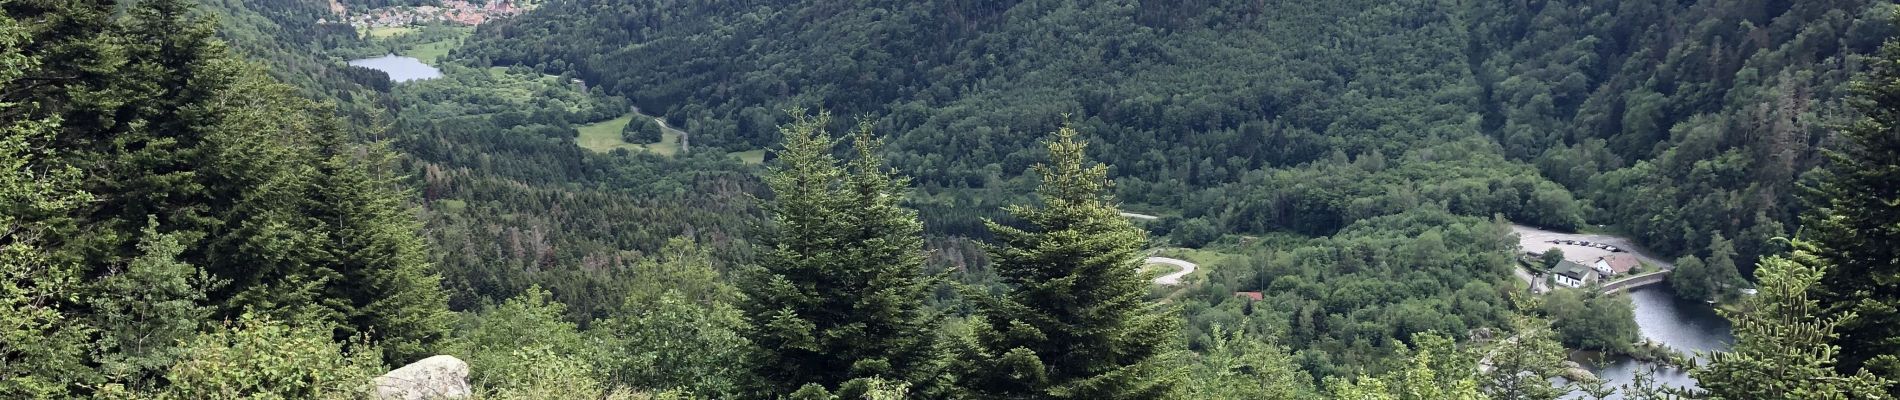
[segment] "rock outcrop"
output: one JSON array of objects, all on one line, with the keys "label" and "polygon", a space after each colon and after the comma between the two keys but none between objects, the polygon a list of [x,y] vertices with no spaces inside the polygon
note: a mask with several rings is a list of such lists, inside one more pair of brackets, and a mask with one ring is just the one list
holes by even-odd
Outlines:
[{"label": "rock outcrop", "polygon": [[373,379],[375,398],[381,400],[412,400],[459,399],[471,397],[471,389],[467,381],[470,369],[467,363],[455,357],[446,355],[438,355],[409,364]]}]

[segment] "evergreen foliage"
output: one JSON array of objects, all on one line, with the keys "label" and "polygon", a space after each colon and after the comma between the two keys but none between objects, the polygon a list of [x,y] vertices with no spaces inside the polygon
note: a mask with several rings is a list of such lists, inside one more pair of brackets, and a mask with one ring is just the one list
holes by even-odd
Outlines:
[{"label": "evergreen foliage", "polygon": [[[803,398],[1151,398],[1552,399],[1577,386],[1602,395],[1602,385],[1552,386],[1564,345],[1626,353],[1638,339],[1627,299],[1573,290],[1521,303],[1510,225],[1617,231],[1679,260],[1671,280],[1684,297],[1739,302],[1736,346],[1694,372],[1713,398],[1886,398],[1895,391],[1894,213],[1900,45],[1879,44],[1896,33],[1892,4],[1849,0],[1621,2],[1605,0],[1449,3],[1427,0],[1306,2],[966,1],[563,0],[473,29],[442,25],[397,38],[362,37],[325,3],[300,0],[0,0],[0,398],[358,398],[381,369],[440,352],[470,360],[480,398]],[[664,116],[693,152],[587,151],[577,140],[637,106]],[[1152,286],[1137,270],[1147,238],[1120,208],[1168,216],[1145,224],[1201,267],[1187,286]],[[431,60],[446,76],[403,84],[340,60],[410,50],[426,41],[454,48]],[[828,134],[849,121],[769,110],[807,104],[862,117],[844,147]],[[632,143],[660,142],[662,125],[642,116],[619,132]],[[1675,396],[1641,374],[1627,398]],[[1760,258],[1761,295],[1743,296],[1745,267]],[[739,159],[777,141],[767,174]],[[347,12],[430,1],[374,0],[342,4]],[[1817,240],[1793,246],[1774,239],[1797,229]]]},{"label": "evergreen foliage", "polygon": [[1106,166],[1088,162],[1078,131],[1064,127],[1048,142],[1049,162],[1032,168],[1040,178],[1039,204],[1010,206],[1009,213],[1024,222],[1021,228],[988,222],[1001,243],[992,250],[997,272],[1006,291],[1000,295],[979,297],[974,346],[958,368],[964,397],[989,398],[1155,399],[1177,396],[1177,377],[1167,370],[1172,334],[1180,322],[1170,311],[1143,299],[1146,283],[1138,272],[1138,251],[1146,241],[1145,234],[1116,212]]},{"label": "evergreen foliage", "polygon": [[[1900,249],[1893,245],[1900,242],[1900,127],[1900,44],[1889,40],[1869,63],[1872,69],[1854,86],[1852,106],[1861,116],[1838,130],[1839,146],[1827,153],[1831,164],[1824,169],[1807,202],[1813,208],[1803,221],[1817,248],[1813,253],[1830,266],[1814,290],[1815,297],[1823,306],[1822,315],[1839,320],[1838,337],[1832,344],[1840,348],[1838,368],[1844,375],[1867,369],[1890,379],[1900,377],[1900,291]],[[1900,388],[1888,395],[1900,395]]]},{"label": "evergreen foliage", "polygon": [[1724,311],[1724,316],[1734,321],[1736,342],[1732,350],[1711,354],[1709,364],[1692,373],[1710,399],[1863,399],[1884,398],[1894,382],[1865,370],[1852,374],[1835,372],[1833,365],[1842,353],[1840,345],[1832,344],[1838,337],[1837,330],[1843,321],[1854,316],[1823,316],[1822,305],[1810,293],[1833,266],[1813,253],[1815,247],[1796,240],[1792,254],[1764,259],[1755,271],[1761,287],[1758,295],[1745,298],[1739,312]]},{"label": "evergreen foliage", "polygon": [[[40,109],[41,102],[14,94],[19,88],[30,87],[29,78],[42,71],[42,56],[25,51],[45,26],[30,26],[8,14],[0,15],[0,84],[6,89],[0,103],[0,129],[0,397],[31,398],[65,397],[79,385],[95,382],[100,374],[87,367],[88,339],[96,329],[82,321],[67,308],[71,294],[82,289],[80,267],[56,240],[63,231],[71,228],[70,212],[94,198],[79,189],[80,169],[47,161],[63,156],[46,150],[60,128],[59,117],[18,111]],[[0,1],[0,7],[16,7],[14,1]]]},{"label": "evergreen foliage", "polygon": [[833,155],[833,139],[826,130],[829,114],[810,116],[795,111],[795,121],[785,127],[777,164],[766,179],[774,195],[765,206],[773,219],[767,238],[770,247],[741,286],[749,297],[743,308],[748,319],[745,334],[761,350],[754,365],[767,393],[789,393],[815,383],[820,389],[839,388],[847,381],[880,377],[913,385],[926,394],[935,384],[938,358],[935,337],[936,316],[924,308],[923,298],[933,289],[935,278],[923,276],[921,226],[913,211],[900,207],[905,182],[884,169],[868,126],[861,127],[855,137],[856,155],[842,166]]},{"label": "evergreen foliage", "polygon": [[[4,98],[6,173],[5,212],[9,319],[19,323],[4,351],[32,359],[6,363],[32,369],[8,372],[8,395],[65,397],[216,389],[250,393],[245,384],[221,371],[179,369],[199,355],[185,345],[212,320],[256,313],[294,322],[299,335],[317,331],[329,347],[301,350],[308,357],[337,356],[338,340],[365,339],[388,360],[399,362],[427,355],[446,332],[448,312],[401,191],[381,167],[390,154],[355,142],[326,110],[233,55],[215,35],[215,23],[183,0],[150,0],[121,7],[110,2],[67,1],[6,2]],[[286,387],[259,390],[299,398],[326,390]],[[268,353],[253,359],[223,359],[216,363],[264,362]]]}]

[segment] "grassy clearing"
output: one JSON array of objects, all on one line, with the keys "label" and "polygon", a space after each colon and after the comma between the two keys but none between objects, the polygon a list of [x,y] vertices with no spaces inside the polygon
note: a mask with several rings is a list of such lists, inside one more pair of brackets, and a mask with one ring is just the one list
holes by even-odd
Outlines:
[{"label": "grassy clearing", "polygon": [[621,131],[635,118],[652,118],[642,114],[630,114],[614,119],[578,127],[579,135],[577,143],[584,148],[597,152],[605,153],[617,149],[626,149],[632,151],[648,152],[669,157],[678,153],[680,136],[677,130],[663,130],[662,139],[659,143],[645,144],[628,143],[621,138]]},{"label": "grassy clearing", "polygon": [[737,158],[742,162],[746,164],[756,165],[763,164],[765,156],[765,150],[761,149],[756,150],[752,150],[728,153],[731,156]]},{"label": "grassy clearing", "polygon": [[434,64],[438,63],[441,58],[446,56],[448,52],[459,45],[459,39],[444,40],[426,43],[415,46],[404,52],[405,55],[416,58],[427,63]]},{"label": "grassy clearing", "polygon": [[630,151],[645,151],[644,146],[625,142],[621,136],[621,132],[631,121],[632,116],[623,116],[614,119],[577,127],[579,133],[577,143],[582,147],[597,152],[609,152],[615,149],[626,149]]},{"label": "grassy clearing", "polygon": [[411,27],[373,27],[366,30],[366,37],[373,39],[383,39],[415,33],[418,29]]},{"label": "grassy clearing", "polygon": [[[474,29],[467,27],[454,27],[450,28],[430,27],[429,37],[417,39],[424,39],[440,37],[439,40],[418,43],[404,48],[399,54],[416,58],[432,65],[437,63],[452,50],[459,47],[466,38],[472,35]],[[448,29],[452,34],[442,34],[440,29]],[[398,28],[414,31],[416,28]]]}]

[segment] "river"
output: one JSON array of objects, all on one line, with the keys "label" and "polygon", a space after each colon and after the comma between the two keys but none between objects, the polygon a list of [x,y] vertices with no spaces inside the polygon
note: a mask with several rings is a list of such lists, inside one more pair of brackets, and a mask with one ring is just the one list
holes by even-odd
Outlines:
[{"label": "river", "polygon": [[419,80],[434,79],[442,76],[441,70],[421,62],[418,58],[401,56],[391,54],[380,57],[352,60],[348,62],[349,65],[363,67],[377,70],[387,73],[392,81],[398,83]]},{"label": "river", "polygon": [[[1731,323],[1717,314],[1708,303],[1677,298],[1667,285],[1652,285],[1627,292],[1634,306],[1635,318],[1643,337],[1648,340],[1661,343],[1673,349],[1691,354],[1699,364],[1705,357],[1694,353],[1728,349],[1734,341]],[[1624,357],[1616,357],[1596,365],[1584,364],[1600,378],[1605,379],[1608,387],[1618,387],[1630,383],[1636,371],[1643,363]],[[1696,382],[1685,370],[1673,368],[1657,368],[1653,376],[1658,384],[1674,387],[1695,387]],[[1613,396],[1609,399],[1620,399],[1622,396]]]},{"label": "river", "polygon": [[[1668,284],[1658,284],[1626,291],[1634,306],[1634,317],[1645,340],[1656,342],[1686,354],[1728,349],[1733,341],[1730,322],[1716,314],[1708,303],[1677,298]],[[1519,236],[1521,250],[1540,253],[1552,247],[1562,249],[1567,259],[1586,264],[1598,257],[1612,254],[1606,250],[1589,247],[1553,244],[1551,240],[1568,240],[1610,244],[1625,250],[1653,268],[1673,269],[1672,263],[1648,253],[1640,246],[1627,238],[1604,234],[1587,234],[1556,232],[1523,225],[1512,225],[1512,231]],[[1615,357],[1598,363],[1579,361],[1613,388],[1631,383],[1635,373],[1643,364],[1627,357]],[[1674,387],[1695,387],[1695,381],[1685,370],[1673,368],[1657,368],[1653,376],[1658,384]],[[1621,399],[1619,395],[1609,399]]]}]

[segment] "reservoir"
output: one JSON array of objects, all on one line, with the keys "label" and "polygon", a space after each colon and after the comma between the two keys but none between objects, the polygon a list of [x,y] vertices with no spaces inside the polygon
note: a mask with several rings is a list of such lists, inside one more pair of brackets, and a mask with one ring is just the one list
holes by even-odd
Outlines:
[{"label": "reservoir", "polygon": [[378,70],[387,73],[392,81],[397,83],[438,78],[442,76],[440,70],[426,64],[415,58],[391,54],[380,57],[352,60],[348,62],[349,65],[363,67]]},{"label": "reservoir", "polygon": [[[1667,285],[1652,285],[1633,290],[1627,293],[1633,303],[1635,318],[1644,339],[1661,343],[1672,349],[1691,355],[1699,363],[1705,362],[1706,356],[1693,353],[1726,350],[1733,346],[1732,325],[1728,320],[1719,316],[1708,303],[1678,298]],[[1596,365],[1584,365],[1613,388],[1631,383],[1636,371],[1643,363],[1624,357],[1615,357]],[[1696,388],[1696,381],[1683,369],[1659,367],[1652,376],[1660,386]],[[1614,395],[1611,399],[1621,398]]]}]

